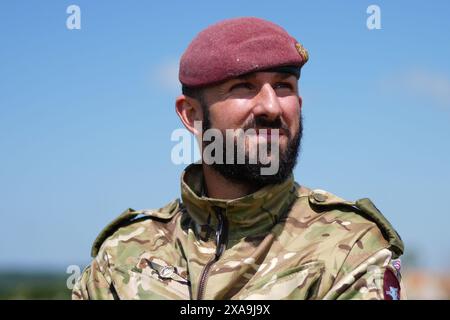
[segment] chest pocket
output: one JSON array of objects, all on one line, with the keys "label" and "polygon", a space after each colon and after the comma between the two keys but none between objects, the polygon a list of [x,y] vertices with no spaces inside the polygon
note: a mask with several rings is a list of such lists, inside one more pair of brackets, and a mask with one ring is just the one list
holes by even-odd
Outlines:
[{"label": "chest pocket", "polygon": [[264,277],[239,295],[236,299],[251,300],[272,300],[293,299],[297,300],[316,299],[321,279],[324,272],[324,263],[320,261],[314,261],[292,268],[275,273]]},{"label": "chest pocket", "polygon": [[186,272],[180,268],[172,266],[159,259],[152,260],[145,258],[141,258],[138,265],[121,273],[128,273],[126,277],[121,276],[122,281],[115,286],[118,295],[121,299],[160,300],[171,299],[169,300],[184,299],[189,299],[190,295],[190,284],[187,279]]}]

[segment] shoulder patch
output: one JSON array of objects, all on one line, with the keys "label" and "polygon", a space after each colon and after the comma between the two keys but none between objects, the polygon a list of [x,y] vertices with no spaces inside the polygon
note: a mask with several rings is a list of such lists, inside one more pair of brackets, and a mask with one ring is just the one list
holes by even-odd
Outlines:
[{"label": "shoulder patch", "polygon": [[390,246],[389,249],[393,252],[394,256],[392,257],[396,258],[403,254],[404,246],[400,236],[389,222],[370,200],[367,198],[360,199],[355,202],[347,201],[323,190],[316,189],[311,191],[308,197],[310,203],[317,206],[332,206],[341,205],[350,207],[357,210],[354,210],[362,216],[367,219],[374,222],[378,226],[386,240],[388,240]]},{"label": "shoulder patch", "polygon": [[91,249],[91,255],[94,259],[96,257],[101,246],[104,241],[116,231],[123,226],[128,225],[140,219],[146,217],[159,219],[164,220],[169,220],[179,211],[180,205],[180,199],[175,199],[162,208],[157,209],[135,210],[130,208],[126,210],[120,215],[115,219],[108,224],[100,233],[96,238]]},{"label": "shoulder patch", "polygon": [[388,268],[386,268],[383,278],[383,292],[384,300],[400,300],[401,292],[401,287],[398,279],[394,273]]}]

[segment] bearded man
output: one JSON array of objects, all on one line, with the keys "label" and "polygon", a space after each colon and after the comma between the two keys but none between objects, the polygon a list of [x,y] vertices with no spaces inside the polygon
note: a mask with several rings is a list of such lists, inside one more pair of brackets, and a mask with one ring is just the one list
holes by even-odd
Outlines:
[{"label": "bearded man", "polygon": [[[246,17],[221,21],[200,32],[187,48],[180,61],[179,79],[182,85],[182,93],[176,100],[176,112],[186,128],[197,137],[204,156],[200,162],[189,165],[181,176],[181,197],[156,210],[128,210],[107,226],[94,242],[92,251],[93,261],[85,270],[73,290],[73,299],[393,299],[405,298],[401,283],[399,257],[403,252],[403,243],[395,230],[368,198],[350,202],[320,189],[312,190],[295,182],[293,174],[302,138],[302,101],[298,87],[301,69],[308,60],[308,53],[300,43],[279,26],[260,18]],[[231,139],[225,139],[228,130],[232,130]],[[251,151],[265,149],[265,154]]]}]

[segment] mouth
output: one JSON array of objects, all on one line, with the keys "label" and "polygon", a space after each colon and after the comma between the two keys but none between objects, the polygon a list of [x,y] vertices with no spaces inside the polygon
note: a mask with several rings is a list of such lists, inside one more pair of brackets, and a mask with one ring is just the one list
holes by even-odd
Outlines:
[{"label": "mouth", "polygon": [[[277,135],[280,136],[287,136],[287,134],[285,130],[280,128],[281,129],[275,128],[256,128],[255,130],[257,135],[260,136],[266,136],[269,138],[273,135],[279,134]],[[277,131],[275,131],[276,129]],[[276,132],[278,131],[278,133]]]}]

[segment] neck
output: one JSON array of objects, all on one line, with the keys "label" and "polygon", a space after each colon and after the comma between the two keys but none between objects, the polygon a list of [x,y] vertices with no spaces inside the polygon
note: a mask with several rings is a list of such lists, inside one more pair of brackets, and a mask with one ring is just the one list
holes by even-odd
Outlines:
[{"label": "neck", "polygon": [[224,177],[210,166],[203,163],[202,167],[208,196],[209,198],[222,199],[226,200],[240,198],[252,193],[258,190],[258,187],[252,186],[248,184],[238,183],[229,180]]}]

